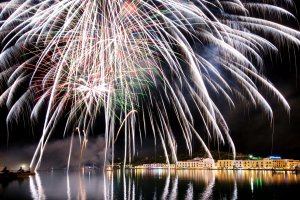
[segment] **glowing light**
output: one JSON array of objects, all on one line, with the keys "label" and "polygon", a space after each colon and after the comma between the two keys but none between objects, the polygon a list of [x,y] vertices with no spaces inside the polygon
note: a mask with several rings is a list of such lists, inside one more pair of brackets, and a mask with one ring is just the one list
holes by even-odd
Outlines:
[{"label": "glowing light", "polygon": [[252,176],[251,175],[250,182],[251,191],[253,194],[254,190],[254,180]]},{"label": "glowing light", "polygon": [[270,159],[277,160],[281,159],[281,157],[279,156],[269,156]]}]

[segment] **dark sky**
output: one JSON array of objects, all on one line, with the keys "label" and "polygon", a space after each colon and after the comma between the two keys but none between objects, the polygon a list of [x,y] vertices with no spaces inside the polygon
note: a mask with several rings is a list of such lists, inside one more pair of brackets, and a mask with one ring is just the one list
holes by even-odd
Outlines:
[{"label": "dark sky", "polygon": [[[228,124],[231,130],[231,134],[235,143],[238,152],[258,154],[264,156],[270,155],[271,154],[300,159],[300,75],[300,50],[296,49],[294,53],[289,47],[281,47],[281,55],[276,55],[266,59],[264,71],[266,76],[284,96],[289,103],[292,112],[287,113],[281,105],[270,94],[268,98],[274,112],[274,120],[271,125],[266,115],[264,115],[260,109],[248,108],[242,106],[233,111],[227,111],[226,116]],[[299,30],[298,25],[291,20],[287,22],[293,27]],[[299,14],[300,8],[300,1],[295,1]],[[296,14],[299,21],[300,16]]]},{"label": "dark sky", "polygon": [[[259,156],[278,155],[289,158],[296,158],[300,159],[300,71],[300,50],[288,51],[292,48],[283,47],[281,49],[281,55],[272,56],[266,59],[264,71],[266,76],[286,98],[292,108],[290,113],[285,112],[283,106],[278,103],[272,95],[268,95],[267,97],[274,111],[274,120],[272,124],[266,115],[259,108],[247,107],[243,104],[239,105],[233,110],[229,110],[228,108],[224,108],[223,112],[229,126],[233,140],[236,146],[237,152],[246,153],[252,153]],[[8,149],[14,148],[18,145],[37,144],[38,140],[38,136],[32,134],[30,125],[26,122],[28,118],[25,117],[21,122],[12,124]],[[0,148],[3,152],[7,148],[6,143],[5,116],[8,112],[4,108],[0,108],[0,141]],[[297,27],[297,23],[292,20],[287,22],[293,27]],[[300,11],[300,2],[298,0],[297,5],[298,11]],[[145,148],[154,151],[151,145]],[[297,19],[300,19],[299,14]],[[228,151],[228,148],[223,149]]]}]

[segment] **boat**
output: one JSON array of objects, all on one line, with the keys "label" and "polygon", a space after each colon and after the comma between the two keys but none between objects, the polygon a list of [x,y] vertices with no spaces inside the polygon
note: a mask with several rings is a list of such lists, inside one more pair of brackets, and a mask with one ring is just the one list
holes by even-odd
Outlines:
[{"label": "boat", "polygon": [[25,172],[16,172],[17,179],[18,178],[22,178],[31,176],[35,175],[35,172],[27,171],[23,171]]},{"label": "boat", "polygon": [[30,171],[19,171],[15,172],[8,171],[4,172],[0,172],[0,180],[12,180],[22,178],[27,178],[27,177],[35,175],[35,173]]}]

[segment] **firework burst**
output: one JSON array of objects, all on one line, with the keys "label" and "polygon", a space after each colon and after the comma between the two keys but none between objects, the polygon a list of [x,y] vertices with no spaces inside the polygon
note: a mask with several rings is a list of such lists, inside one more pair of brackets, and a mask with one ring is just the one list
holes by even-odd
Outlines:
[{"label": "firework burst", "polygon": [[[44,150],[57,122],[67,114],[66,128],[73,127],[85,131],[82,145],[86,145],[88,132],[97,122],[97,116],[102,110],[105,117],[105,128],[106,148],[111,150],[113,160],[115,142],[121,134],[125,141],[124,163],[128,162],[135,153],[135,142],[142,128],[146,132],[147,120],[155,137],[160,140],[165,153],[167,162],[170,163],[169,154],[176,163],[176,138],[172,130],[168,109],[174,112],[188,149],[192,153],[192,138],[198,139],[210,157],[211,153],[194,126],[195,120],[191,109],[197,109],[206,128],[208,137],[223,143],[227,141],[235,154],[234,144],[230,137],[227,125],[218,107],[213,100],[212,95],[217,94],[234,107],[234,97],[261,107],[272,119],[272,109],[258,89],[258,85],[265,86],[289,111],[289,105],[279,91],[259,73],[259,68],[263,63],[262,55],[270,51],[278,51],[275,45],[266,39],[271,35],[278,44],[284,42],[299,45],[300,32],[258,16],[268,16],[272,14],[278,16],[277,22],[283,17],[294,17],[291,13],[280,7],[272,0],[260,2],[232,0],[214,1],[195,0],[191,1],[175,0],[48,0],[42,1],[22,0],[14,0],[0,4],[0,29],[1,50],[0,59],[0,78],[3,86],[0,104],[9,107],[7,122],[16,119],[26,109],[31,108],[31,120],[37,119],[46,106],[46,112],[42,135],[30,166],[37,168],[40,164]],[[213,49],[214,59],[208,57],[208,46]],[[293,5],[291,0],[281,0],[281,5]]]}]

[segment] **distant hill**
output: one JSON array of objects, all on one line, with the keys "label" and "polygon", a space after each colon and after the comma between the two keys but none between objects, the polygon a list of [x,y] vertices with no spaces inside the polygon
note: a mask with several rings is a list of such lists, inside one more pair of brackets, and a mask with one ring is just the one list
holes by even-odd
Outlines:
[{"label": "distant hill", "polygon": [[[156,155],[138,156],[134,157],[132,162],[131,164],[135,166],[137,165],[153,163],[165,163],[166,161],[166,159],[164,155],[162,154],[161,154],[154,156]],[[233,159],[233,154],[229,152],[213,151],[211,151],[213,158],[216,160]],[[177,156],[178,161],[184,160],[188,160],[197,157],[208,157],[206,153],[204,152],[197,152],[190,156],[187,154],[180,154],[180,152]],[[250,158],[248,157],[250,156],[245,154],[239,153],[237,153],[236,158],[237,159],[242,160]],[[118,158],[114,161],[117,163],[121,163],[120,164],[124,161],[122,159]]]}]

